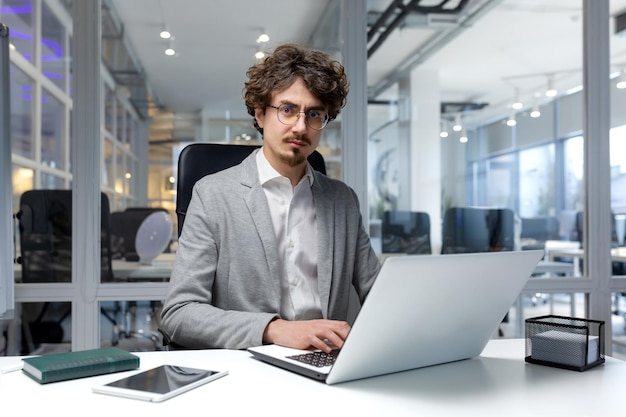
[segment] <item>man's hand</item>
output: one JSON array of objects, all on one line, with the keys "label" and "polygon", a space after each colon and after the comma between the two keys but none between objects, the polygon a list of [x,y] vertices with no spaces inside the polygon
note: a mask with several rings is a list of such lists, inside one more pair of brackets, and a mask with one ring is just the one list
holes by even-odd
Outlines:
[{"label": "man's hand", "polygon": [[269,323],[265,330],[263,337],[263,342],[269,344],[277,344],[283,346],[299,349],[308,349],[312,347],[316,348],[328,353],[332,350],[332,344],[337,348],[341,348],[345,339],[350,331],[350,325],[344,321],[327,320],[323,319],[304,321],[289,321],[278,319]]}]

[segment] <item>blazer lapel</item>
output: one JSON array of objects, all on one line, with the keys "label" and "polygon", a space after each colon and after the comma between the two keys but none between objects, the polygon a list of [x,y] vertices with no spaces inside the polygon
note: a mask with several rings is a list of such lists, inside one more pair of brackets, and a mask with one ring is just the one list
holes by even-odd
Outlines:
[{"label": "blazer lapel", "polygon": [[263,245],[267,264],[269,269],[270,279],[273,283],[276,294],[280,297],[281,291],[279,258],[278,255],[276,238],[265,194],[258,180],[258,172],[256,164],[256,150],[251,155],[244,160],[242,164],[242,178],[241,182],[242,186],[248,189],[245,195],[244,199],[255,227]]},{"label": "blazer lapel", "polygon": [[327,318],[329,310],[331,282],[335,235],[335,229],[334,202],[325,191],[317,173],[314,173],[315,178],[312,188],[316,211],[318,238],[318,284],[320,300],[323,316]]}]

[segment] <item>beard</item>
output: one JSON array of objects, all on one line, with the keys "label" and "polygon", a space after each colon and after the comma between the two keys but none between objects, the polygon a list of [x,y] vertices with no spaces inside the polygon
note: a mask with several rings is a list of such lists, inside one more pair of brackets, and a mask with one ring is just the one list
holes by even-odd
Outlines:
[{"label": "beard", "polygon": [[[295,167],[305,162],[308,155],[304,155],[299,148],[291,148],[290,151],[279,154],[279,159],[284,163],[291,167]],[[295,139],[305,143],[310,146],[311,142],[308,138],[304,137],[299,137],[295,138],[288,138],[283,140],[284,143],[288,143],[290,140]]]}]

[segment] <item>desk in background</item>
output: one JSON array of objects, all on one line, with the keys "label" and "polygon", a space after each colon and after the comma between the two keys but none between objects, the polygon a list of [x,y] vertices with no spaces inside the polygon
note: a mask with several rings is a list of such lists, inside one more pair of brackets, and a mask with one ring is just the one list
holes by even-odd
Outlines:
[{"label": "desk in background", "polygon": [[[175,256],[175,253],[163,253],[156,257],[151,265],[143,265],[138,262],[128,261],[121,259],[112,260],[112,268],[115,281],[124,281],[128,282],[139,281],[165,281],[169,280]],[[14,276],[16,283],[21,281],[21,264],[14,264]]]},{"label": "desk in background", "polygon": [[112,267],[115,281],[125,281],[129,282],[136,281],[165,281],[169,279],[175,257],[175,253],[163,253],[155,258],[151,265],[143,265],[138,262],[131,262],[123,260],[112,260]]},{"label": "desk in background", "polygon": [[[582,276],[582,270],[580,266],[580,261],[585,257],[584,249],[554,249],[549,251],[549,258],[551,262],[557,258],[569,258],[573,259],[574,271],[575,276]],[[611,258],[612,262],[626,262],[626,247],[621,247],[617,248],[611,249]]]},{"label": "desk in background", "polygon": [[[201,414],[220,416],[253,415],[257,416],[318,415],[365,416],[376,415],[400,417],[405,416],[554,416],[622,416],[626,414],[623,394],[626,387],[626,362],[607,357],[605,364],[583,372],[578,372],[524,363],[525,345],[523,339],[491,340],[480,357],[458,362],[329,386],[255,360],[245,351],[221,350],[155,352],[139,352],[142,371],[162,364],[170,364],[230,370],[229,375],[162,403],[157,404],[91,393],[91,387],[115,380],[134,371],[44,385],[39,385],[20,372],[0,374],[0,393],[4,410],[16,410],[27,415],[45,415],[52,414],[79,415],[99,410],[128,415],[173,416],[184,410],[200,410]],[[17,357],[0,357],[0,368],[16,363]]]}]

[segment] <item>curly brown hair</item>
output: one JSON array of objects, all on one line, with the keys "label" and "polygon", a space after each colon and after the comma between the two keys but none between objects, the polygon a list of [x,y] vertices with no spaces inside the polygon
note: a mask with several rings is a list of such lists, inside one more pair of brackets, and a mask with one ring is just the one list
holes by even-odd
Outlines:
[{"label": "curly brown hair", "polygon": [[[329,121],[335,119],[345,105],[349,87],[349,83],[342,64],[332,58],[324,52],[308,49],[292,43],[279,46],[261,62],[250,67],[246,73],[248,79],[243,90],[245,103],[248,113],[254,117],[255,109],[264,109],[270,104],[271,94],[276,91],[283,91],[293,84],[296,79],[301,79],[310,92],[322,103],[329,115]],[[258,125],[255,118],[254,125],[259,132],[263,133],[263,129]]]}]

